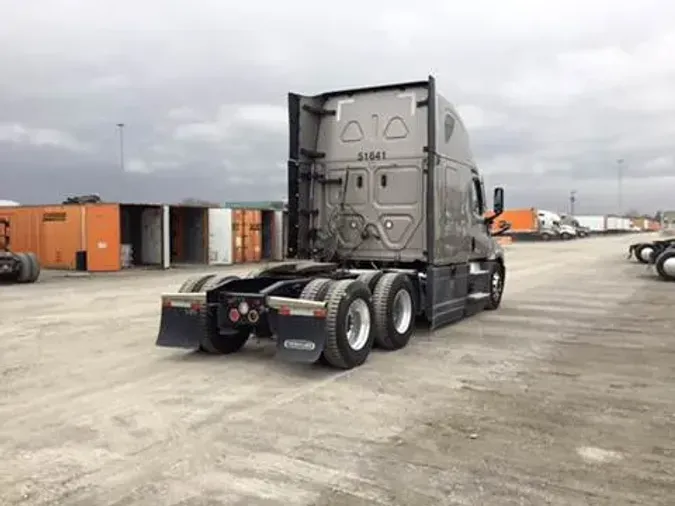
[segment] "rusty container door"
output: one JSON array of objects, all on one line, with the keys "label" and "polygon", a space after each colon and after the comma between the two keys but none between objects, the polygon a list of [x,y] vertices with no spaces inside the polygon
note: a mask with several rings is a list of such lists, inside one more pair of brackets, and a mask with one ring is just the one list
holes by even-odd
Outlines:
[{"label": "rusty container door", "polygon": [[117,271],[121,269],[121,232],[120,213],[118,204],[106,204],[102,205],[89,205],[85,207],[86,219],[86,236],[87,270],[93,272]]},{"label": "rusty container door", "polygon": [[245,262],[258,262],[261,260],[262,250],[262,212],[259,210],[245,210],[245,223],[246,235],[244,243],[245,245]]},{"label": "rusty container door", "polygon": [[233,262],[236,263],[245,263],[245,210],[236,209],[232,211],[232,240]]}]

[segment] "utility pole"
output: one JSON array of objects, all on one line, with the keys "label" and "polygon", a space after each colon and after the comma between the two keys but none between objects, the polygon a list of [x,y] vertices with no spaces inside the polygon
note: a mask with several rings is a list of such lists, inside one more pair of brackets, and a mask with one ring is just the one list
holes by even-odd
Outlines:
[{"label": "utility pole", "polygon": [[575,209],[576,195],[577,191],[573,189],[570,193],[569,199],[570,203],[570,216],[573,217],[575,216]]},{"label": "utility pole", "polygon": [[116,127],[117,126],[119,134],[119,146],[120,166],[121,172],[124,173],[125,166],[124,153],[124,129],[125,123],[117,123]]},{"label": "utility pole", "polygon": [[622,191],[623,169],[624,159],[617,159],[617,189],[618,211],[618,216],[622,216],[622,202],[623,198]]}]

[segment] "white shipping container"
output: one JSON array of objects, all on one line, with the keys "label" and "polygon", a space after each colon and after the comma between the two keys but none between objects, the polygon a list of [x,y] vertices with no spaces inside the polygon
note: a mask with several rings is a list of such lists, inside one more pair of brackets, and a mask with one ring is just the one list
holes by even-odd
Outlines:
[{"label": "white shipping container", "polygon": [[209,234],[208,255],[210,265],[228,265],[233,263],[232,240],[232,210],[221,208],[210,208],[208,211]]},{"label": "white shipping container", "polygon": [[581,226],[589,228],[593,232],[602,232],[606,230],[606,223],[604,215],[587,215],[583,216],[575,216],[575,217]]},{"label": "white shipping container", "polygon": [[606,229],[609,231],[616,231],[621,230],[621,218],[620,218],[616,216],[607,216],[607,222]]}]

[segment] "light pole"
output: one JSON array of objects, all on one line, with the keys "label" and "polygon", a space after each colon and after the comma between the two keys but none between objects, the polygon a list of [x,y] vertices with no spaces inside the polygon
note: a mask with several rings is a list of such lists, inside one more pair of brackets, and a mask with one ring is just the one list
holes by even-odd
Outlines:
[{"label": "light pole", "polygon": [[617,162],[617,189],[618,211],[618,215],[622,217],[622,189],[623,169],[624,159],[617,159],[616,164]]},{"label": "light pole", "polygon": [[573,189],[570,193],[569,199],[570,203],[570,216],[573,217],[575,216],[575,209],[576,195],[577,191]]},{"label": "light pole", "polygon": [[124,129],[125,123],[117,123],[116,125],[118,129],[119,135],[119,144],[120,168],[122,173],[124,173]]}]

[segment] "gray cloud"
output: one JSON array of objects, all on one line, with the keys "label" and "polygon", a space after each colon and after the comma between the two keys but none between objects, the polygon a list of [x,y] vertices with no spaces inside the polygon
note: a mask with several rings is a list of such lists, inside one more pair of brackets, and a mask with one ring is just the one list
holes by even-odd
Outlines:
[{"label": "gray cloud", "polygon": [[[675,206],[670,195],[675,172],[672,143],[675,133],[675,4],[661,0],[643,2],[560,0],[545,2],[480,0],[463,5],[431,0],[412,3],[397,0],[381,3],[347,0],[334,4],[293,0],[285,2],[199,0],[182,7],[164,2],[54,0],[36,10],[24,2],[3,2],[0,11],[4,23],[0,36],[0,166],[4,176],[0,197],[29,202],[53,202],[73,193],[98,192],[111,199],[169,201],[190,197],[220,200],[278,198],[285,193],[286,142],[285,101],[288,90],[312,93],[337,88],[437,76],[442,93],[457,104],[470,130],[474,151],[489,184],[505,184],[509,205],[565,209],[569,190],[578,190],[578,208],[587,212],[615,211],[617,204],[617,158],[624,158],[624,206],[648,211]],[[120,171],[116,122],[125,122],[126,171]]]}]

